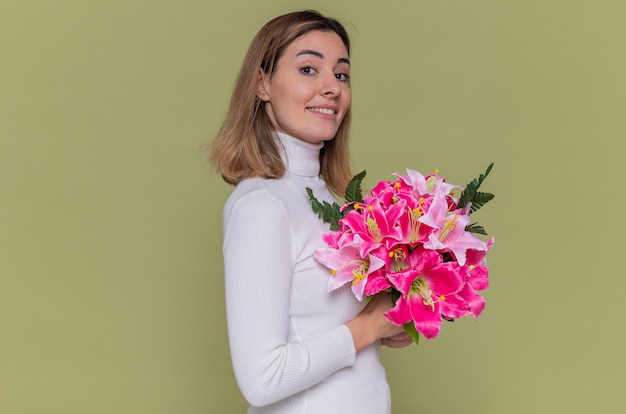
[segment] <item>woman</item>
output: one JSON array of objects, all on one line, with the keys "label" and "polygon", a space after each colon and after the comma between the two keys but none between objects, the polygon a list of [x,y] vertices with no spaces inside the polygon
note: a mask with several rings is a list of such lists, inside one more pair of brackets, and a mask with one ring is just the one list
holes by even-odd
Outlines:
[{"label": "woman", "polygon": [[211,150],[211,162],[227,182],[236,186],[224,208],[224,254],[228,329],[234,372],[243,394],[251,406],[248,413],[390,413],[390,397],[384,369],[379,360],[380,343],[395,347],[407,346],[411,341],[402,328],[389,323],[383,315],[392,305],[390,297],[380,293],[367,304],[356,300],[348,287],[331,292],[327,291],[329,272],[312,257],[314,251],[325,246],[320,236],[330,229],[313,212],[305,189],[310,186],[319,200],[334,201],[332,192],[340,195],[350,178],[348,143],[351,98],[350,83],[349,37],[341,24],[314,11],[302,11],[279,16],[267,23],[254,38],[243,63],[226,118]]}]

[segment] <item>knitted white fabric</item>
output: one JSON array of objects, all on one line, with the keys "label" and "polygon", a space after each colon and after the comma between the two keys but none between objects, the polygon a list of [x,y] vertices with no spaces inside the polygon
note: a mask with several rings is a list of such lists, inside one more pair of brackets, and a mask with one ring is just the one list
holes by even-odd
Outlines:
[{"label": "knitted white fabric", "polygon": [[283,156],[288,172],[279,179],[250,178],[238,184],[224,207],[224,252],[227,317],[231,355],[236,379],[245,398],[251,405],[247,413],[332,414],[390,414],[390,395],[385,372],[379,360],[380,346],[379,341],[356,354],[351,334],[345,323],[355,317],[366,304],[355,299],[348,286],[329,293],[326,289],[330,272],[312,257],[314,251],[325,246],[320,236],[330,230],[312,210],[305,188],[310,186],[319,200],[335,201],[325,183],[319,176],[319,152],[322,147],[279,133],[284,150]]}]

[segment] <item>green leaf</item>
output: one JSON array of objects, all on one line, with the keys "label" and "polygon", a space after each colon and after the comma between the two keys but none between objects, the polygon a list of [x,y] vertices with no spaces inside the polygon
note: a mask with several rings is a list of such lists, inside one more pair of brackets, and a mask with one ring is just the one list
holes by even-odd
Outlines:
[{"label": "green leaf", "polygon": [[484,193],[479,193],[478,190],[484,180],[488,175],[495,163],[491,163],[487,168],[484,174],[480,174],[478,178],[473,179],[466,187],[463,191],[459,199],[458,206],[459,208],[463,208],[470,203],[476,203],[480,205],[474,209],[472,206],[471,213],[477,210],[494,197],[494,194]]},{"label": "green leaf", "polygon": [[361,184],[366,174],[366,170],[364,170],[353,177],[348,184],[345,191],[345,200],[347,203],[358,202],[364,202],[361,188]]},{"label": "green leaf", "polygon": [[418,344],[419,346],[419,333],[416,329],[413,322],[408,322],[404,324],[403,325],[403,326],[405,330],[413,340],[417,347]]},{"label": "green leaf", "polygon": [[479,209],[489,201],[495,197],[494,194],[483,192],[476,192],[472,198],[471,203],[472,203],[470,208],[471,212],[475,212]]},{"label": "green leaf", "polygon": [[465,230],[471,233],[486,235],[487,235],[487,233],[484,228],[485,227],[480,226],[475,223],[472,223],[467,226],[466,226]]},{"label": "green leaf", "polygon": [[306,188],[307,193],[312,204],[312,210],[317,213],[319,218],[326,222],[330,224],[330,229],[334,231],[339,229],[338,221],[343,218],[343,214],[340,210],[340,206],[335,201],[331,204],[324,200],[321,204],[315,197],[311,188],[307,187]]}]

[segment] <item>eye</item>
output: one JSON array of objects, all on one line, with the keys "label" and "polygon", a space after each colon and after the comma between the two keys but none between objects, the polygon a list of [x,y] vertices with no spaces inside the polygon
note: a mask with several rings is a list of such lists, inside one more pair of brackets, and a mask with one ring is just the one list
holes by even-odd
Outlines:
[{"label": "eye", "polygon": [[350,79],[350,75],[346,73],[338,73],[334,75],[338,80],[346,82],[347,81]]},{"label": "eye", "polygon": [[318,72],[311,66],[306,66],[299,69],[302,74],[308,75],[312,75]]}]

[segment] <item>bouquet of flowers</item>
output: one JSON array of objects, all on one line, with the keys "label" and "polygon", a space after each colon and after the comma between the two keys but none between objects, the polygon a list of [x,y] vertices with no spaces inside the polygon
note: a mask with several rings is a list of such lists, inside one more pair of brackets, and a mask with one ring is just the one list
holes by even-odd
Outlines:
[{"label": "bouquet of flowers", "polygon": [[361,184],[366,171],[354,176],[346,189],[344,206],[317,201],[311,189],[307,188],[314,212],[330,225],[331,232],[322,236],[328,247],[316,251],[313,257],[332,271],[328,286],[329,291],[349,283],[356,298],[362,300],[383,291],[391,292],[395,305],[385,315],[390,322],[404,327],[417,345],[420,334],[429,339],[439,334],[443,319],[449,321],[468,315],[478,318],[485,306],[485,299],[477,292],[488,287],[488,271],[485,258],[494,241],[493,237],[484,242],[477,234],[488,235],[483,227],[471,222],[470,215],[493,198],[493,194],[477,191],[493,166],[492,162],[483,174],[469,183],[456,199],[453,191],[461,186],[447,183],[437,172],[427,176],[408,168],[406,175],[393,174],[396,180],[379,182],[367,196],[362,196]]}]

